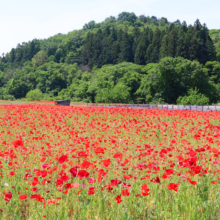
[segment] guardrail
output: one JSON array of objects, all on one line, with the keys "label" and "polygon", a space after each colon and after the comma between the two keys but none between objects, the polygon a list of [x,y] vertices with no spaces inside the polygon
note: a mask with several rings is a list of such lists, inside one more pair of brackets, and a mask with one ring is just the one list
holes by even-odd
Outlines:
[{"label": "guardrail", "polygon": [[88,103],[87,106],[106,107],[120,107],[137,108],[154,109],[174,110],[186,110],[203,111],[220,111],[220,106],[205,106],[187,105],[177,105],[159,104],[113,104],[115,103],[109,104],[111,103],[107,104],[103,103],[93,104]]}]

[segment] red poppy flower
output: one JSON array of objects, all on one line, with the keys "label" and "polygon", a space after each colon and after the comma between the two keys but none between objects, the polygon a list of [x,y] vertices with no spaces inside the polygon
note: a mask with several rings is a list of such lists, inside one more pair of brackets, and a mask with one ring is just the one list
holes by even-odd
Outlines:
[{"label": "red poppy flower", "polygon": [[116,179],[115,180],[111,180],[111,185],[114,186],[118,186],[116,185],[121,184],[121,181]]},{"label": "red poppy flower", "polygon": [[80,152],[78,152],[78,157],[81,158],[88,157],[88,153],[87,155],[86,152],[82,151]]},{"label": "red poppy flower", "polygon": [[18,198],[22,200],[27,199],[27,195],[25,194],[23,195],[22,195]]},{"label": "red poppy flower", "polygon": [[167,187],[169,190],[173,190],[178,191],[178,184],[173,183],[169,183],[171,184],[167,185]]},{"label": "red poppy flower", "polygon": [[167,169],[166,172],[167,176],[168,175],[174,174],[175,171],[172,169]]},{"label": "red poppy flower", "polygon": [[13,145],[15,148],[22,147],[24,146],[24,142],[21,140],[15,140],[13,143]]},{"label": "red poppy flower", "polygon": [[111,160],[109,159],[105,160],[102,160],[102,163],[104,167],[108,167],[111,163]]},{"label": "red poppy flower", "polygon": [[35,195],[31,195],[30,198],[31,199],[35,199],[35,200],[40,202],[44,202],[44,198],[39,194],[33,194]]},{"label": "red poppy flower", "polygon": [[198,183],[195,181],[189,181],[192,185],[196,185]]},{"label": "red poppy flower", "polygon": [[65,175],[60,177],[62,180],[63,181],[67,181],[71,178],[69,176]]},{"label": "red poppy flower", "polygon": [[126,190],[122,190],[121,194],[126,197],[128,197],[130,194],[129,190],[125,189]]},{"label": "red poppy flower", "polygon": [[140,193],[144,196],[148,196],[149,194],[150,189],[148,188],[147,184],[143,184],[141,187],[141,189],[142,193]]},{"label": "red poppy flower", "polygon": [[9,202],[10,201],[12,197],[12,193],[10,192],[8,193],[6,193],[4,199],[5,201]]},{"label": "red poppy flower", "polygon": [[121,203],[122,201],[122,200],[120,195],[117,195],[114,199],[117,203]]},{"label": "red poppy flower", "polygon": [[38,191],[38,188],[32,188],[31,191],[36,192],[34,191]]},{"label": "red poppy flower", "polygon": [[89,162],[85,160],[86,161],[82,161],[84,162],[80,165],[80,168],[84,169],[88,168],[93,164]]},{"label": "red poppy flower", "polygon": [[89,174],[86,170],[80,170],[77,175],[79,179],[80,178],[81,179],[86,178],[90,175]]},{"label": "red poppy flower", "polygon": [[68,156],[66,155],[61,156],[58,160],[58,163],[62,164],[63,163],[67,161],[68,161]]},{"label": "red poppy flower", "polygon": [[72,168],[69,170],[69,171],[73,177],[76,177],[77,175],[77,167],[76,166]]},{"label": "red poppy flower", "polygon": [[51,166],[47,163],[43,163],[41,167],[44,169],[49,169],[50,167]]},{"label": "red poppy flower", "polygon": [[117,158],[122,159],[123,155],[122,153],[117,153],[112,156],[115,158]]},{"label": "red poppy flower", "polygon": [[32,185],[34,186],[38,184],[40,184],[40,183],[37,177],[34,177],[33,181],[32,179]]},{"label": "red poppy flower", "polygon": [[96,154],[104,154],[105,152],[103,147],[98,147],[94,150]]},{"label": "red poppy flower", "polygon": [[135,194],[135,197],[141,197],[141,195],[139,194]]},{"label": "red poppy flower", "polygon": [[71,183],[68,183],[63,186],[66,190],[67,190],[71,188],[71,186],[72,188]]},{"label": "red poppy flower", "polygon": [[15,176],[15,172],[13,171],[12,171],[9,173],[11,177],[14,176]]},{"label": "red poppy flower", "polygon": [[93,186],[91,187],[90,187],[88,191],[88,195],[94,195],[94,191],[95,187]]}]

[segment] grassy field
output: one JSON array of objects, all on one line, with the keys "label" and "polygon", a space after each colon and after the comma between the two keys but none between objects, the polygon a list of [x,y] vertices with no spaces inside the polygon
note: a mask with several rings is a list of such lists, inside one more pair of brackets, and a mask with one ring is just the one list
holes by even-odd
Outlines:
[{"label": "grassy field", "polygon": [[220,139],[219,112],[209,112],[154,110],[119,108],[91,107],[71,107],[38,104],[8,105],[2,104],[0,110],[0,219],[107,219],[211,219],[220,219],[220,178],[219,169]]}]

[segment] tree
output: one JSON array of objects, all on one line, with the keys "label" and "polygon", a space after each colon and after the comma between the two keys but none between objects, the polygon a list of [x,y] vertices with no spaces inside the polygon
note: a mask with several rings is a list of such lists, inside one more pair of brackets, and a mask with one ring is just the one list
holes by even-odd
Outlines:
[{"label": "tree", "polygon": [[147,29],[142,32],[140,38],[139,36],[138,42],[139,42],[135,50],[134,62],[137,64],[143,65],[146,64],[146,58],[145,60],[146,52],[146,51],[150,43],[148,37],[148,29]]},{"label": "tree", "polygon": [[133,12],[131,13],[127,12],[123,12],[118,15],[118,20],[123,22],[126,21],[127,21],[133,24],[136,20],[137,18],[137,17]]},{"label": "tree", "polygon": [[113,16],[109,16],[111,17],[107,17],[105,20],[105,22],[113,23],[116,22],[116,18]]},{"label": "tree", "polygon": [[167,22],[167,19],[163,18],[162,17],[159,21],[159,26],[162,27],[166,26]]},{"label": "tree", "polygon": [[27,100],[32,101],[39,101],[43,99],[43,93],[38,89],[34,89],[36,90],[32,90],[27,93],[26,98]]},{"label": "tree", "polygon": [[35,67],[37,67],[47,62],[48,58],[47,52],[45,51],[39,51],[32,59],[32,63],[33,63]]},{"label": "tree", "polygon": [[15,49],[13,47],[10,53],[10,62],[13,63],[15,59]]},{"label": "tree", "polygon": [[188,95],[186,96],[182,96],[184,97],[180,96],[177,100],[177,104],[180,105],[200,105],[200,106],[204,105],[208,105],[209,103],[209,98],[207,97],[203,94],[199,93],[199,91],[196,87],[194,91],[192,88],[188,91]]},{"label": "tree", "polygon": [[169,39],[168,35],[165,35],[163,38],[161,45],[159,57],[161,59],[167,56],[168,50],[168,45]]},{"label": "tree", "polygon": [[125,31],[122,36],[122,40],[120,44],[120,53],[118,59],[119,64],[121,62],[127,61],[125,62],[133,62],[133,58],[132,43],[131,39],[127,32]]},{"label": "tree", "polygon": [[199,19],[197,19],[194,24],[194,28],[195,27],[197,31],[200,31],[202,27],[201,23],[200,23]]},{"label": "tree", "polygon": [[168,39],[167,54],[167,55],[171,57],[175,57],[176,56],[176,52],[178,39],[178,32],[177,28],[173,28],[173,29],[169,34]]},{"label": "tree", "polygon": [[208,74],[211,80],[216,84],[220,83],[220,62],[216,61],[208,61],[205,65],[205,66],[208,70]]},{"label": "tree", "polygon": [[85,31],[90,30],[94,28],[95,28],[96,24],[97,23],[93,20],[88,23],[86,23],[83,27],[84,32]]},{"label": "tree", "polygon": [[60,62],[62,57],[64,56],[64,52],[63,49],[59,48],[56,50],[55,57],[58,63],[59,62]]},{"label": "tree", "polygon": [[180,57],[174,58],[168,57],[161,60],[157,66],[149,71],[148,70],[147,80],[145,81],[146,85],[142,85],[143,90],[145,87],[145,94],[148,102],[155,98],[157,99],[161,98],[167,103],[174,104],[179,96],[183,96],[187,95],[187,91],[192,88],[193,89],[198,88],[200,92],[205,95],[209,98],[211,102],[217,101],[217,97],[216,91],[212,84],[210,83],[209,78],[207,74],[207,69],[203,68],[199,62],[195,61],[190,61]]},{"label": "tree", "polygon": [[159,53],[161,45],[161,39],[162,37],[160,29],[157,28],[153,35],[152,45],[151,43],[148,48],[146,53],[146,57],[147,63],[154,63],[158,62],[159,58]]}]

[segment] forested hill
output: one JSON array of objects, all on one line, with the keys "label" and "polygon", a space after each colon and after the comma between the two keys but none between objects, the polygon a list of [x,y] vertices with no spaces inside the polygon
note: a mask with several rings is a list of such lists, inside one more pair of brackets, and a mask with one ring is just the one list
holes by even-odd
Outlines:
[{"label": "forested hill", "polygon": [[[35,39],[30,42],[19,44],[8,53],[0,58],[0,99],[36,98],[43,99],[69,98],[76,101],[99,102],[162,102],[175,103],[192,94],[200,95],[207,102],[217,102],[219,99],[218,95],[220,66],[220,30],[210,30],[197,19],[192,26],[180,21],[170,22],[165,18],[147,17],[143,15],[138,17],[133,13],[123,12],[116,17],[107,17],[104,22],[98,23],[91,21],[83,26],[83,29],[71,32],[66,35],[59,34],[44,40]],[[188,71],[201,71],[204,76],[201,81],[190,85],[193,73],[189,76],[188,83],[180,82],[182,90],[177,92],[179,85],[175,85],[174,79],[180,68],[188,68]],[[168,82],[173,83],[172,88],[160,81],[164,77],[160,72],[162,68],[168,69],[168,67],[161,67],[162,63],[169,66],[171,72],[167,72]],[[176,73],[171,73],[176,67]],[[98,79],[104,80],[98,83]],[[180,76],[185,80],[185,76]],[[156,77],[154,81],[152,77]]]}]

